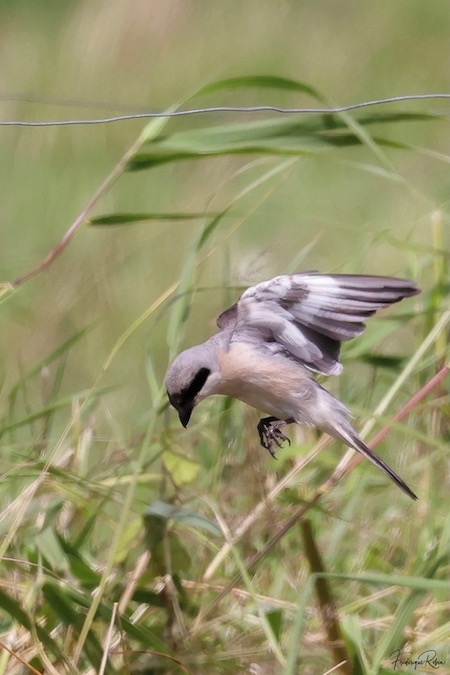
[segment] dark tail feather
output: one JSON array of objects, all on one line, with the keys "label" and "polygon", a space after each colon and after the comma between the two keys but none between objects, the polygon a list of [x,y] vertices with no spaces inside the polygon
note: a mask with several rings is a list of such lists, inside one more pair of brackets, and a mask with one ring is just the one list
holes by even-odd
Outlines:
[{"label": "dark tail feather", "polygon": [[382,471],[405,493],[413,500],[417,500],[418,498],[399,476],[378,456],[359,438],[353,428],[347,422],[349,429],[334,429],[333,435],[338,437],[343,441],[358,451]]},{"label": "dark tail feather", "polygon": [[413,500],[417,500],[418,498],[415,494],[395,472],[378,456],[358,438],[353,441],[355,448],[376,466],[388,475],[391,480],[404,492]]}]

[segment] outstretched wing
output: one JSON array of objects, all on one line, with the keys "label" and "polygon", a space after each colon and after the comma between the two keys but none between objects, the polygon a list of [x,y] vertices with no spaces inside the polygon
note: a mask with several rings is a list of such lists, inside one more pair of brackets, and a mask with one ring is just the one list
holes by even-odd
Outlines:
[{"label": "outstretched wing", "polygon": [[238,303],[236,303],[230,307],[222,312],[217,319],[216,323],[219,329],[222,330],[229,328],[234,328],[236,323],[238,311],[237,312]]},{"label": "outstretched wing", "polygon": [[244,292],[237,303],[221,314],[217,322],[220,329],[233,328],[232,340],[249,341],[262,341],[275,352],[283,351],[313,370],[327,375],[339,373],[342,369],[339,359],[340,344],[361,334],[365,328],[365,321],[379,309],[420,292],[412,281],[397,278],[357,275],[324,275],[317,273],[306,273],[287,276],[279,276],[251,287]]}]

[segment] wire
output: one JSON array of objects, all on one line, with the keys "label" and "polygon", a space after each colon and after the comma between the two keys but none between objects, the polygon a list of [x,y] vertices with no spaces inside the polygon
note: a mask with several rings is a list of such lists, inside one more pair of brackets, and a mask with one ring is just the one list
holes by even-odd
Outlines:
[{"label": "wire", "polygon": [[[247,113],[274,112],[282,114],[336,114],[378,105],[408,101],[440,99],[450,99],[450,94],[441,93],[403,95],[365,101],[344,106],[331,107],[293,108],[288,108],[269,105],[241,106],[218,106],[159,112],[147,112],[127,114],[93,119],[80,119],[45,121],[0,121],[0,126],[15,126],[38,127],[106,124],[124,121],[152,118],[163,118],[215,113]],[[447,113],[435,113],[439,114],[449,114]]]}]

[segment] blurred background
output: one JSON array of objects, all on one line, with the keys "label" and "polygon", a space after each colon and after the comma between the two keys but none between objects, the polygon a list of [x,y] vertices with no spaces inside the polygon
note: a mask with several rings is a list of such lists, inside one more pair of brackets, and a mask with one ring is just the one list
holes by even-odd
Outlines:
[{"label": "blurred background", "polygon": [[[433,283],[436,261],[434,248],[448,248],[449,134],[448,118],[383,126],[382,136],[410,149],[383,146],[383,161],[367,145],[296,157],[245,154],[163,164],[151,170],[124,174],[99,202],[91,216],[115,213],[217,213],[234,203],[198,256],[205,259],[193,270],[194,305],[176,328],[176,339],[166,335],[174,305],[163,301],[153,312],[148,310],[187,271],[192,250],[210,218],[173,221],[159,219],[126,225],[82,226],[76,237],[49,268],[3,299],[0,341],[0,415],[3,421],[3,473],[14,472],[18,462],[36,462],[54,450],[85,393],[95,387],[111,387],[96,399],[84,421],[95,438],[85,455],[77,427],[61,442],[58,457],[75,448],[79,463],[68,464],[74,475],[100,481],[123,473],[136,456],[135,442],[154,423],[152,442],[157,445],[169,427],[179,450],[211,472],[194,482],[193,490],[209,496],[215,480],[214,495],[236,523],[240,515],[232,509],[226,477],[214,473],[213,460],[222,453],[208,437],[184,436],[176,417],[152,406],[152,387],[162,386],[171,351],[207,338],[214,330],[215,316],[239,295],[239,288],[281,273],[299,270],[400,275],[417,279],[427,292]],[[310,85],[332,104],[341,105],[397,95],[449,92],[449,4],[436,0],[380,0],[375,4],[354,1],[256,0],[201,3],[190,0],[87,0],[32,2],[3,0],[0,6],[0,119],[38,121],[96,118],[134,112],[165,110],[213,81],[253,75],[274,75]],[[11,281],[33,268],[53,249],[102,182],[147,125],[146,119],[107,124],[40,127],[0,126],[0,280]],[[317,99],[294,91],[232,87],[194,98],[181,107],[269,104],[290,107],[316,107]],[[164,134],[275,118],[273,114],[217,113],[172,119],[164,129]],[[372,405],[379,395],[362,364],[355,364],[346,379],[347,404]],[[448,113],[448,100],[428,100],[387,105],[369,111]],[[413,327],[406,327],[384,342],[387,352],[409,357],[419,343]],[[161,488],[157,469],[150,488],[146,484],[131,511],[140,513]],[[239,435],[243,411],[237,408],[227,449],[243,457]],[[3,488],[4,504],[20,494],[28,479],[17,477]],[[106,543],[121,503],[119,499],[96,535]],[[248,509],[251,498],[244,485],[234,505]],[[418,382],[405,386],[403,401],[416,390]],[[60,485],[52,485],[51,492],[68,497]],[[389,385],[390,376],[380,374],[381,387]],[[222,411],[215,401],[203,410]],[[330,469],[336,455],[323,460]],[[273,179],[261,180],[272,169]],[[255,501],[265,491],[258,487]]]}]

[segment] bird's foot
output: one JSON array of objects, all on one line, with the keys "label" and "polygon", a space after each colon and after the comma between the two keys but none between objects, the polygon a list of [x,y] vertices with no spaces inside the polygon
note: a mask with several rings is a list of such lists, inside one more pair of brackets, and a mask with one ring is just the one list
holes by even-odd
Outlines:
[{"label": "bird's foot", "polygon": [[290,420],[280,420],[275,417],[268,417],[260,420],[257,426],[261,445],[268,450],[272,457],[276,458],[275,453],[274,446],[281,448],[283,443],[287,441],[291,445],[290,439],[284,434],[280,430],[281,427],[290,422]]}]

